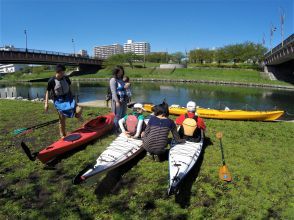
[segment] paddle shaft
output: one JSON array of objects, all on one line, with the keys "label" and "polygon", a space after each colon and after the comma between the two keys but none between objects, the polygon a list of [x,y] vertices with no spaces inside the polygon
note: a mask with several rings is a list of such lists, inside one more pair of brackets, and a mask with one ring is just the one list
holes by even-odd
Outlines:
[{"label": "paddle shaft", "polygon": [[221,138],[219,139],[220,141],[220,146],[221,150],[222,158],[223,165],[225,165],[225,161],[223,149],[222,142]]},{"label": "paddle shaft", "polygon": [[47,126],[48,125],[53,124],[59,121],[59,119],[57,119],[43,123],[30,127],[26,128],[22,128],[14,130],[13,133],[18,134],[19,134],[25,131],[33,129],[36,129]]},{"label": "paddle shaft", "polygon": [[27,128],[27,130],[31,129],[35,129],[39,128],[52,124],[56,123],[60,120],[59,119],[55,119],[55,120],[50,121],[36,125],[31,127]]}]

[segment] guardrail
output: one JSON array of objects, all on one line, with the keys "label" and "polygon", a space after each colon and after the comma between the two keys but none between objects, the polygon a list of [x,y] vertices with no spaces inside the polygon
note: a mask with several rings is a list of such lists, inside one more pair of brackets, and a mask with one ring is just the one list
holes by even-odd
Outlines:
[{"label": "guardrail", "polygon": [[265,57],[267,57],[271,55],[282,48],[287,46],[289,44],[293,42],[294,42],[294,34],[291,35],[286,39],[283,41],[283,45],[282,47],[282,43],[281,43],[274,48],[270,51],[265,54]]},{"label": "guardrail", "polygon": [[8,51],[15,52],[31,53],[35,53],[49,55],[56,55],[72,57],[84,58],[93,59],[98,59],[100,58],[89,56],[83,56],[79,54],[75,54],[59,52],[52,51],[40,50],[33,49],[19,48],[0,48],[0,51],[5,51],[10,52]]}]

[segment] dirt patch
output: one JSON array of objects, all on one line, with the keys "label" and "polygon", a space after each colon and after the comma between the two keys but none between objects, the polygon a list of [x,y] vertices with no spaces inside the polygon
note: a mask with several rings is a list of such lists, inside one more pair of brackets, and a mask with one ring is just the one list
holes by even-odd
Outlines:
[{"label": "dirt patch", "polygon": [[268,215],[264,218],[267,219],[273,219],[271,218],[276,219],[281,219],[281,217],[279,213],[277,213],[279,212],[273,209],[274,208],[270,208],[266,211],[268,211]]},{"label": "dirt patch", "polygon": [[24,200],[23,203],[23,208],[27,208],[25,209],[31,208],[35,208],[39,209],[43,208],[47,206],[49,202],[49,198],[51,194],[51,193],[47,191],[47,189],[39,185],[35,185],[33,189],[34,194],[33,194],[29,200]]},{"label": "dirt patch", "polygon": [[35,183],[39,178],[40,177],[38,173],[36,172],[31,172],[28,176],[29,182],[31,183]]},{"label": "dirt patch", "polygon": [[209,198],[205,199],[203,202],[202,200],[202,205],[205,207],[209,207],[213,205],[214,205],[215,201],[215,199],[212,199]]},{"label": "dirt patch", "polygon": [[128,201],[115,201],[110,204],[110,208],[113,210],[116,210],[122,213],[127,211],[130,210],[128,205]]},{"label": "dirt patch", "polygon": [[252,188],[252,185],[250,180],[252,179],[248,176],[244,176],[244,178],[243,178],[246,188],[248,189]]},{"label": "dirt patch", "polygon": [[156,206],[154,202],[155,201],[148,201],[144,204],[143,209],[146,210],[151,210],[156,208]]}]

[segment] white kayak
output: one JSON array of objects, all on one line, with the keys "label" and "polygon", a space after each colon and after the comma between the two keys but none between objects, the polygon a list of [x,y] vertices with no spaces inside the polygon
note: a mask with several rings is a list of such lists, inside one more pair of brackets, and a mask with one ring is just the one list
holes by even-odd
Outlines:
[{"label": "white kayak", "polygon": [[181,144],[171,144],[171,148],[169,152],[169,186],[168,193],[169,195],[175,192],[176,191],[179,184],[188,173],[195,164],[197,161],[199,157],[202,150],[204,138],[203,131],[201,132],[202,136],[200,142],[196,143],[197,142],[192,142],[186,141],[185,143]]},{"label": "white kayak", "polygon": [[91,167],[88,167],[82,171],[77,175],[73,181],[74,184],[78,184],[84,181],[93,176],[101,173],[107,171],[111,170],[125,163],[133,158],[143,151],[142,143],[143,143],[141,139],[137,139],[129,138],[124,134],[120,134],[101,154],[97,159],[95,165]]}]

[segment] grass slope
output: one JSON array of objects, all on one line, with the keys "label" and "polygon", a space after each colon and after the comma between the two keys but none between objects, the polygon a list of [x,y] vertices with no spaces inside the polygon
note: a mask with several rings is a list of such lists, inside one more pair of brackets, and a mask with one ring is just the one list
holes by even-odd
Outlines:
[{"label": "grass slope", "polygon": [[[0,100],[0,137],[1,141],[0,154],[0,219],[81,219],[228,219],[289,219],[294,217],[293,200],[293,142],[294,124],[281,122],[275,123],[250,122],[215,120],[206,120],[208,143],[203,156],[183,183],[178,194],[170,197],[166,195],[168,184],[168,161],[156,162],[146,156],[138,159],[120,168],[101,176],[95,184],[75,186],[71,182],[72,178],[83,168],[88,164],[94,162],[97,157],[111,142],[116,137],[110,133],[84,149],[60,161],[56,166],[56,170],[45,170],[43,165],[39,161],[31,162],[26,158],[19,144],[22,139],[34,150],[39,150],[58,139],[58,124],[51,125],[20,137],[15,137],[11,133],[14,129],[29,126],[57,118],[57,114],[53,110],[47,114],[43,114],[43,104],[22,101]],[[221,156],[218,141],[215,137],[216,131],[224,131],[223,144],[227,164],[233,176],[233,183],[221,182],[218,178],[218,170],[221,165]],[[90,119],[89,113],[100,114],[107,113],[108,109],[87,108],[84,112],[85,119]],[[77,128],[81,124],[75,119],[67,119],[68,131]]]},{"label": "grass slope", "polygon": [[[125,72],[131,79],[135,78],[158,79],[173,79],[196,80],[204,80],[219,81],[232,82],[255,83],[263,84],[284,85],[292,85],[282,81],[274,81],[264,78],[258,71],[247,69],[234,69],[212,68],[198,68],[178,69],[174,70],[168,69],[142,68],[133,68],[126,67]],[[30,74],[21,74],[20,72],[12,74],[8,74],[2,78],[3,80],[12,81],[37,79],[46,78],[50,77],[54,75],[54,71],[41,71]],[[111,69],[103,69],[95,74],[87,74],[79,76],[72,77],[76,79],[83,78],[109,78],[111,75]]]}]

